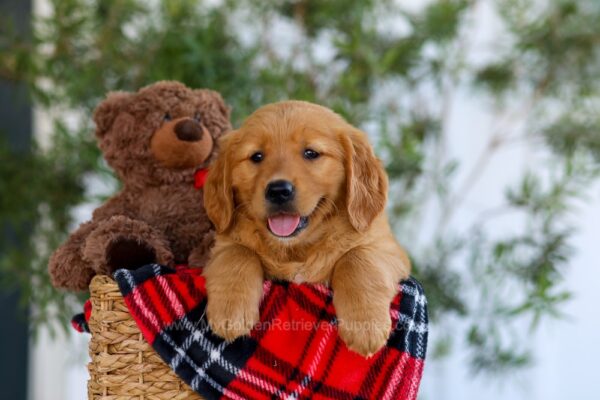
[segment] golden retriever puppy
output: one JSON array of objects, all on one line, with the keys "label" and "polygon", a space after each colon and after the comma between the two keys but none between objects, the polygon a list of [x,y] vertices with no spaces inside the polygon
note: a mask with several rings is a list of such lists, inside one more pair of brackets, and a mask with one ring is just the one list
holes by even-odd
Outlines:
[{"label": "golden retriever puppy", "polygon": [[204,197],[205,208],[217,231],[216,242],[204,271],[208,296],[207,315],[210,326],[217,335],[229,340],[248,334],[259,319],[259,304],[263,291],[263,279],[329,284],[333,290],[333,301],[339,321],[339,334],[349,348],[365,356],[371,355],[385,345],[391,328],[390,303],[397,291],[397,282],[409,276],[410,266],[407,256],[393,236],[384,211],[387,196],[388,180],[381,163],[375,156],[366,135],[329,109],[303,101],[287,101],[264,106],[249,116],[240,129],[222,137],[221,152],[212,168],[205,186]]}]

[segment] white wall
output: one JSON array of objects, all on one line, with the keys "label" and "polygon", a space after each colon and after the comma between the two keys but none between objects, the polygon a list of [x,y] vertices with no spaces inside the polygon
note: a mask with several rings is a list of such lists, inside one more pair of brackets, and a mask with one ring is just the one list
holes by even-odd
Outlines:
[{"label": "white wall", "polygon": [[87,348],[89,340],[88,335],[74,333],[68,337],[62,334],[52,337],[46,329],[39,333],[39,337],[31,341],[29,388],[28,394],[29,400],[81,400],[87,398],[87,391],[86,387],[89,376],[86,367],[88,360]]},{"label": "white wall", "polygon": [[[453,356],[443,361],[427,360],[422,384],[421,398],[425,400],[437,399],[452,400],[506,399],[517,400],[559,400],[566,399],[591,400],[600,398],[600,370],[597,365],[600,355],[600,313],[597,309],[600,305],[600,185],[590,189],[590,199],[577,207],[573,215],[573,222],[579,231],[572,243],[577,252],[566,271],[566,286],[574,292],[574,298],[561,309],[567,318],[547,321],[540,326],[538,333],[530,336],[525,335],[533,346],[535,361],[533,367],[494,381],[483,377],[473,378],[466,368],[465,346],[460,346]],[[533,148],[520,147],[501,152],[491,160],[484,179],[475,186],[467,200],[467,206],[457,214],[456,221],[468,221],[491,204],[497,204],[503,187],[502,182],[511,181],[523,167],[539,168],[540,157]],[[480,152],[486,139],[477,133],[489,131],[491,120],[481,113],[481,105],[472,102],[467,94],[462,94],[457,100],[457,105],[452,117],[453,123],[450,133],[453,153],[467,170],[474,161],[472,156]],[[435,326],[431,326],[431,343],[440,335]],[[511,219],[502,224],[511,227]],[[522,326],[523,332],[527,332],[528,326]]]}]

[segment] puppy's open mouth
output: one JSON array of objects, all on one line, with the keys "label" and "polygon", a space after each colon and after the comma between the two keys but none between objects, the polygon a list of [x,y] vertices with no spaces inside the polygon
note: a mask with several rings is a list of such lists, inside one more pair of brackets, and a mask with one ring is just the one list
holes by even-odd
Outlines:
[{"label": "puppy's open mouth", "polygon": [[271,233],[276,236],[285,238],[287,237],[291,237],[297,234],[308,225],[308,217],[295,214],[290,214],[280,213],[268,217],[268,227]]}]

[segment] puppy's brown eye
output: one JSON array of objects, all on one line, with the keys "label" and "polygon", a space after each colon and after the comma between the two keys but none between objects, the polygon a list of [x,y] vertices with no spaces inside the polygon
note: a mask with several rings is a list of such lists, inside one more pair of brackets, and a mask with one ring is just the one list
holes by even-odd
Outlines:
[{"label": "puppy's brown eye", "polygon": [[303,154],[304,158],[308,160],[312,160],[317,158],[321,155],[319,153],[311,149],[305,149]]},{"label": "puppy's brown eye", "polygon": [[256,152],[250,156],[250,160],[255,163],[260,163],[264,158],[264,154],[261,152]]},{"label": "puppy's brown eye", "polygon": [[171,121],[172,119],[171,115],[169,115],[171,114],[167,112],[166,114],[165,112],[164,118],[163,116],[164,121]]}]

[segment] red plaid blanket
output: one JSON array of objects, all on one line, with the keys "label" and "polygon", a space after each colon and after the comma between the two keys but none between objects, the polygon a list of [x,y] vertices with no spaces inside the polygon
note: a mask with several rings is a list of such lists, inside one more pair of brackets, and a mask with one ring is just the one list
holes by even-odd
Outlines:
[{"label": "red plaid blanket", "polygon": [[211,333],[205,318],[206,295],[204,281],[200,269],[172,269],[158,265],[149,265],[133,271],[117,270],[115,277],[129,309],[146,339],[169,366],[198,393],[208,399],[313,399],[317,400],[344,399],[415,399],[422,374],[427,341],[427,320],[426,301],[421,286],[412,278],[399,284],[399,293],[390,308],[394,328],[386,347],[368,359],[348,350],[337,333],[335,312],[332,303],[332,293],[326,286],[266,281],[264,287],[264,294],[260,309],[261,320],[249,336],[229,343]]}]

